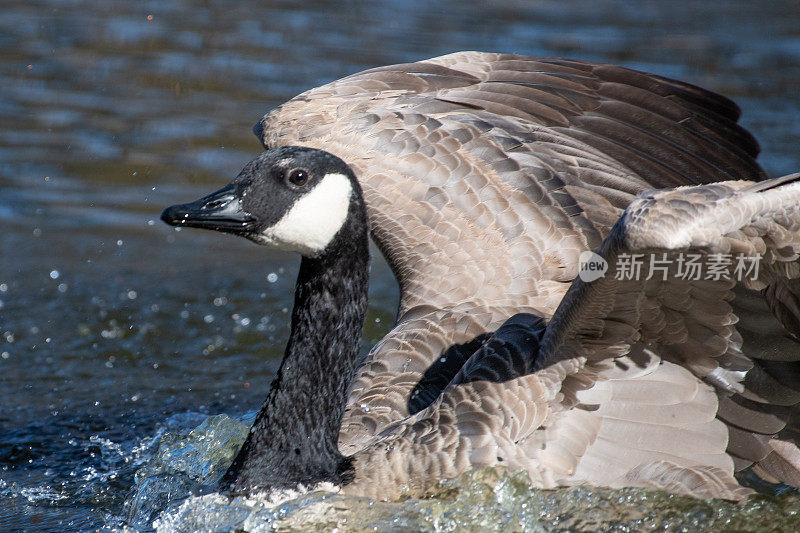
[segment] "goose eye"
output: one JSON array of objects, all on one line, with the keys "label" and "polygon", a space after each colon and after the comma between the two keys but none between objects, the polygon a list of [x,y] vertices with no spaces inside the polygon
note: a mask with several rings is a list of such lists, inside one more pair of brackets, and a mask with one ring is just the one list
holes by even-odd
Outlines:
[{"label": "goose eye", "polygon": [[290,171],[287,178],[290,183],[297,186],[303,186],[308,182],[309,178],[309,174],[306,170],[302,169],[295,169]]}]

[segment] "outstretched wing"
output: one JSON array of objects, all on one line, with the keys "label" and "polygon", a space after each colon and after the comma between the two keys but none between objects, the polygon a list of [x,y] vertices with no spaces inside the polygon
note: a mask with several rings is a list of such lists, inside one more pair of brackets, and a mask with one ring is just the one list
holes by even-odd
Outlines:
[{"label": "outstretched wing", "polygon": [[[543,487],[584,483],[614,487],[644,486],[705,497],[741,498],[751,492],[733,479],[734,470],[756,463],[755,470],[769,479],[799,485],[800,463],[796,430],[786,426],[800,400],[800,345],[792,344],[792,350],[748,356],[741,352],[743,338],[736,332],[736,301],[741,291],[763,289],[777,321],[793,332],[800,323],[795,282],[800,276],[800,174],[755,184],[739,181],[650,193],[631,205],[599,249],[595,259],[610,266],[604,277],[576,279],[542,335],[540,321],[524,314],[511,318],[476,351],[434,403],[418,414],[391,426],[353,458],[364,477],[345,489],[377,497],[397,497],[401,486],[413,493],[423,490],[437,477],[453,477],[473,467],[501,465],[528,470],[534,483]],[[758,259],[759,270],[738,271],[735,256]],[[633,256],[641,256],[643,267],[639,272],[619,270]],[[688,254],[697,255],[700,272],[683,272]],[[651,256],[664,271],[650,272]]]},{"label": "outstretched wing", "polygon": [[[800,173],[755,184],[741,181],[655,192],[644,195],[630,206],[598,250],[594,261],[608,264],[606,275],[594,280],[590,270],[585,270],[569,289],[542,337],[539,363],[544,370],[572,359],[581,369],[565,379],[559,397],[538,438],[550,448],[536,455],[539,461],[560,467],[563,481],[587,479],[606,485],[608,479],[623,478],[626,484],[653,484],[653,474],[692,484],[693,466],[711,465],[729,473],[755,464],[755,471],[770,480],[800,485],[800,454],[796,422],[800,400],[800,345],[796,336],[800,322]],[[761,291],[770,309],[761,314],[762,332],[784,328],[783,344],[761,349],[747,331],[738,331],[738,314],[753,305],[756,290]],[[673,465],[667,469],[662,463],[666,457]]]},{"label": "outstretched wing", "polygon": [[[509,319],[475,352],[437,399],[418,414],[389,425],[351,458],[359,475],[344,491],[376,498],[396,499],[404,493],[417,497],[442,477],[454,477],[470,469],[495,466],[527,471],[534,485],[545,488],[586,482],[613,487],[642,486],[707,498],[739,499],[752,492],[736,483],[730,457],[725,454],[724,424],[714,419],[715,409],[706,409],[715,393],[677,365],[661,365],[654,356],[646,366],[625,372],[603,374],[602,383],[584,367],[582,358],[564,358],[536,371],[543,320],[522,313]],[[658,444],[659,434],[649,435],[638,422],[661,423],[679,437],[656,453],[647,448]],[[595,381],[590,391],[583,391],[583,399],[594,393],[595,406],[575,406],[569,386],[587,389]],[[626,394],[627,389],[646,387],[652,396],[643,404]],[[618,431],[629,439],[609,448],[605,440],[614,439]],[[630,432],[630,426],[641,431],[637,434]]]},{"label": "outstretched wing", "polygon": [[645,189],[728,179],[761,179],[764,175],[754,160],[759,148],[751,136],[736,124],[740,112],[730,100],[687,84],[618,67],[587,62],[471,52],[462,52],[425,61],[369,70],[303,93],[267,115],[255,128],[265,146],[302,145],[328,150],[351,164],[364,189],[374,238],[399,280],[401,299],[397,327],[373,349],[355,380],[342,433],[342,451],[353,451],[365,437],[408,415],[409,394],[435,360],[453,345],[468,343],[520,311],[549,317],[576,274],[579,253],[597,247],[629,202]]}]

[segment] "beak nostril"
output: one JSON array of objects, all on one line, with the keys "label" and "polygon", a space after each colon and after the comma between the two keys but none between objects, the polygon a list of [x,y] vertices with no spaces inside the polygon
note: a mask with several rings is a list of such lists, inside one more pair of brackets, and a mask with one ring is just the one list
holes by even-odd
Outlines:
[{"label": "beak nostril", "polygon": [[236,195],[231,192],[233,185],[229,186],[196,201],[190,203],[177,205],[166,208],[163,212],[161,217],[164,222],[173,226],[194,227],[243,234],[252,226],[254,219],[250,214],[243,211]]},{"label": "beak nostril", "polygon": [[234,197],[228,193],[227,195],[220,197],[209,199],[210,200],[199,208],[203,211],[222,211],[234,201]]},{"label": "beak nostril", "polygon": [[202,207],[206,210],[211,210],[216,209],[224,205],[226,202],[222,200],[215,200],[211,202]]}]

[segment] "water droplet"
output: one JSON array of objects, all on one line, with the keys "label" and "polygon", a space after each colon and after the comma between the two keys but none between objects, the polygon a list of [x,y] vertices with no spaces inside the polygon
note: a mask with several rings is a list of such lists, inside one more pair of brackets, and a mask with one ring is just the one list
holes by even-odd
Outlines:
[{"label": "water droplet", "polygon": [[68,290],[68,286],[66,283],[62,283],[58,285],[58,290],[59,292],[64,293]]},{"label": "water droplet", "polygon": [[40,237],[42,233],[41,229],[39,228],[35,228],[33,231],[34,238],[35,237]]},{"label": "water droplet", "polygon": [[204,321],[207,323],[212,323],[214,320],[214,316],[210,314],[204,316]]},{"label": "water droplet", "polygon": [[128,299],[133,300],[135,300],[137,297],[138,296],[136,291],[132,290],[131,290],[127,292],[127,295]]},{"label": "water droplet", "polygon": [[5,283],[0,283],[0,292],[7,292],[8,288],[8,285]]},{"label": "water droplet", "polygon": [[122,241],[121,239],[116,241],[117,246],[122,246],[123,242],[123,239]]},{"label": "water droplet", "polygon": [[59,271],[55,270],[52,270],[49,275],[51,279],[58,279],[60,275]]},{"label": "water droplet", "polygon": [[6,351],[5,351],[0,354],[0,357],[2,357],[2,359],[7,359],[10,357],[10,353]]},{"label": "water droplet", "polygon": [[274,272],[270,272],[267,277],[267,281],[271,283],[275,283],[278,279],[278,275]]},{"label": "water droplet", "polygon": [[189,312],[186,310],[182,310],[180,314],[181,318],[186,319],[189,317]]}]

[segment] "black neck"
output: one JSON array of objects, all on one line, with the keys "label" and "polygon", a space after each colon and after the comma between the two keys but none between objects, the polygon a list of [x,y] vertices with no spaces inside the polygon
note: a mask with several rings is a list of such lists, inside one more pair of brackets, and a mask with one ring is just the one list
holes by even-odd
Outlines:
[{"label": "black neck", "polygon": [[366,219],[351,215],[334,240],[320,256],[313,258],[303,257],[297,281],[290,337],[280,368],[246,442],[222,480],[223,487],[238,493],[247,493],[257,489],[292,488],[324,481],[340,484],[348,474],[349,461],[341,455],[337,446],[342,417],[346,404],[348,391],[355,369],[367,302],[369,252]]}]

